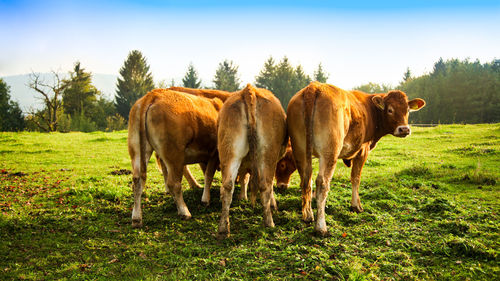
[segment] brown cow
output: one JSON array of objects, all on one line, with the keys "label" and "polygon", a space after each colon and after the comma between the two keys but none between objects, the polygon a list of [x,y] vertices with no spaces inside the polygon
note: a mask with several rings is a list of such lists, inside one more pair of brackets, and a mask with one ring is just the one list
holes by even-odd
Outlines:
[{"label": "brown cow", "polygon": [[352,196],[351,207],[358,212],[363,212],[358,193],[361,171],[369,153],[383,136],[389,134],[399,137],[405,137],[409,135],[408,116],[409,111],[415,111],[420,109],[425,105],[425,101],[419,98],[408,101],[406,94],[400,91],[390,91],[389,93],[369,95],[359,91],[346,91],[331,85],[313,82],[297,93],[290,101],[287,111],[287,124],[297,168],[301,177],[302,199],[302,216],[304,221],[314,221],[311,203],[311,186],[312,168],[311,159],[312,155],[319,157],[319,171],[316,181],[317,219],[315,230],[323,235],[327,234],[325,218],[325,204],[332,176],[338,159],[344,159],[347,165],[352,164],[351,176],[352,190]]},{"label": "brown cow", "polygon": [[[282,190],[287,189],[291,175],[296,169],[290,143],[288,143],[287,149],[285,155],[278,162],[275,175],[277,186],[277,188]],[[205,97],[210,98],[220,98],[223,102],[232,94],[225,91],[206,89],[196,89],[181,87],[170,87],[168,89]],[[247,200],[247,186],[249,178],[249,175],[241,172],[241,176],[238,181],[241,187],[241,190],[239,195],[239,199]],[[191,187],[201,187],[194,178],[187,167],[185,167],[184,175]],[[203,171],[205,170],[204,165],[200,164]],[[207,203],[209,200],[205,200]]]},{"label": "brown cow", "polygon": [[264,224],[269,227],[274,227],[271,210],[271,203],[273,196],[272,187],[275,169],[280,156],[284,153],[287,141],[286,126],[286,117],[278,99],[269,91],[262,89],[257,89],[248,84],[244,89],[234,94],[225,102],[220,112],[218,122],[218,147],[222,178],[221,195],[222,209],[217,238],[225,238],[230,234],[229,212],[235,180],[239,171],[251,169],[250,188],[254,190],[250,195],[256,194],[255,190],[259,189],[264,212]]},{"label": "brown cow", "polygon": [[177,206],[178,214],[184,218],[190,218],[191,215],[183,199],[181,186],[181,182],[184,165],[196,163],[207,163],[205,174],[205,188],[211,184],[217,163],[217,137],[216,130],[218,113],[223,103],[219,98],[210,99],[166,89],[157,89],[150,92],[136,102],[130,112],[128,134],[128,149],[132,161],[134,200],[134,205],[132,213],[132,227],[138,227],[142,225],[141,197],[146,178],[147,164],[154,150],[161,159],[162,171],[169,171],[164,176],[166,187],[172,195]]},{"label": "brown cow", "polygon": [[285,154],[278,162],[276,168],[275,174],[276,182],[276,186],[279,191],[285,191],[288,187],[291,175],[296,169],[295,163],[290,142],[288,143]]},{"label": "brown cow", "polygon": [[[203,188],[196,180],[189,169],[187,165],[185,165],[183,169],[183,175],[192,189],[197,188]],[[156,155],[155,153],[157,166],[159,171],[163,174],[162,165],[161,159],[157,153]],[[200,163],[200,167],[204,173],[206,166],[204,163]]]},{"label": "brown cow", "polygon": [[178,92],[182,92],[198,96],[200,96],[208,98],[218,98],[224,102],[225,100],[231,96],[231,93],[226,91],[207,89],[197,89],[182,87],[171,87],[167,89],[169,90],[178,91]]},{"label": "brown cow", "polygon": [[[289,141],[285,153],[281,159],[277,162],[275,173],[276,186],[279,191],[284,192],[288,188],[291,176],[296,169],[296,168],[290,143]],[[237,179],[241,187],[238,199],[243,200],[248,200],[247,192],[247,188],[250,174],[250,170],[244,171],[240,168]],[[272,200],[272,207],[277,210],[277,206],[274,197]]]},{"label": "brown cow", "polygon": [[[218,90],[208,89],[197,89],[182,87],[171,87],[167,90],[171,90],[208,98],[212,99],[217,98],[224,102],[231,94],[230,92]],[[202,187],[196,180],[192,175],[188,167],[184,166],[183,174],[189,184],[191,188],[200,188]],[[204,192],[202,198],[202,203],[208,206],[210,199],[210,193],[211,179],[207,180],[206,178],[205,183]],[[201,169],[205,174],[207,163],[199,163]],[[156,153],[157,163],[161,171],[163,172],[161,168],[161,160]]]},{"label": "brown cow", "polygon": [[[290,143],[288,144],[287,151],[285,155],[278,163],[276,171],[276,175],[275,175],[278,187],[286,189],[288,185],[291,174],[296,170],[291,151]],[[196,89],[181,87],[171,87],[167,89],[209,98],[219,98],[224,102],[231,94],[230,92],[207,89]],[[241,188],[239,195],[239,200],[247,200],[247,188],[249,177],[249,175],[240,170],[239,183]],[[192,175],[188,167],[185,165],[183,173],[191,188],[201,188],[201,186]],[[206,185],[206,189],[202,198],[202,202],[205,204],[209,204],[210,199],[210,195],[209,191],[210,185]],[[157,164],[160,171],[162,171],[161,165],[161,161],[157,153],[156,156]],[[200,167],[205,173],[206,163],[200,163]],[[273,199],[274,207],[276,207],[275,201]]]}]

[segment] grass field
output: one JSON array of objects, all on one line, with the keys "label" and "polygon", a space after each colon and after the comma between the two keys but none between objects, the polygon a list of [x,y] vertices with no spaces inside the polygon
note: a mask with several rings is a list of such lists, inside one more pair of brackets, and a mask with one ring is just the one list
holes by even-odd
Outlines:
[{"label": "grass field", "polygon": [[[166,194],[162,178],[154,165],[149,166],[147,189],[143,197],[143,229],[131,229],[131,214],[132,200],[131,175],[113,175],[113,171],[130,168],[126,144],[127,132],[103,133],[0,133],[0,279],[146,280],[291,279],[375,280],[380,279],[498,280],[500,273],[499,259],[500,243],[499,199],[500,163],[500,124],[486,125],[446,125],[430,128],[413,128],[413,134],[404,140],[389,136],[382,139],[369,157],[363,173],[360,194],[365,212],[360,214],[349,211],[351,195],[348,169],[339,162],[332,182],[326,209],[330,237],[322,238],[314,235],[313,226],[301,222],[299,178],[295,172],[290,187],[284,194],[277,194],[279,211],[274,213],[275,229],[263,228],[260,205],[254,208],[247,202],[234,200],[231,209],[231,237],[223,241],[215,240],[220,208],[219,194],[220,172],[216,174],[210,207],[200,205],[202,190],[185,189],[185,201],[194,217],[188,221],[179,220],[171,195]],[[203,181],[199,169],[191,166],[198,180]]]}]

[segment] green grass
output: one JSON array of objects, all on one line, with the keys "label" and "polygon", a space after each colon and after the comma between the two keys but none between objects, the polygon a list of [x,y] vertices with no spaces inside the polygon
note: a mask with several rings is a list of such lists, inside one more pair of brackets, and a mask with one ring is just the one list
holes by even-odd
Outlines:
[{"label": "green grass", "polygon": [[[430,128],[413,128],[413,134],[404,140],[389,136],[382,139],[369,157],[363,172],[360,193],[365,212],[357,215],[349,210],[351,195],[348,169],[340,161],[335,172],[326,208],[330,237],[322,238],[315,235],[312,226],[301,221],[299,179],[296,173],[292,176],[291,187],[283,194],[276,194],[280,210],[273,215],[276,226],[273,230],[262,226],[262,207],[234,200],[231,209],[231,237],[221,242],[215,239],[221,204],[219,200],[220,176],[218,172],[211,192],[212,204],[207,208],[200,204],[202,190],[191,190],[185,181],[185,200],[193,216],[188,222],[178,219],[172,197],[165,193],[163,179],[153,164],[149,166],[147,189],[143,197],[144,228],[131,229],[131,214],[132,200],[131,175],[111,175],[113,171],[131,168],[126,145],[126,132],[104,133],[0,133],[0,279],[49,280],[53,279],[92,280],[181,280],[243,279],[370,280],[384,279],[435,280],[493,280],[500,276],[499,258],[500,242],[499,220],[500,142],[500,124],[487,125],[453,125]],[[202,183],[202,175],[197,167],[191,166],[198,180]]]}]

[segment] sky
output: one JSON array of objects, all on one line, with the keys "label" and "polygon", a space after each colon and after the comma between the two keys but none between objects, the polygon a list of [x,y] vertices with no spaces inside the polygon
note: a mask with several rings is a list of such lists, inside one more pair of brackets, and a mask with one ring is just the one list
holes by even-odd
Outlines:
[{"label": "sky", "polygon": [[176,79],[178,84],[191,62],[197,70],[204,86],[213,86],[212,80],[219,63],[226,59],[234,61],[239,67],[240,80],[244,83],[252,83],[270,55],[278,62],[286,55],[293,65],[301,64],[307,74],[312,75],[320,62],[330,77],[328,82],[346,89],[369,82],[398,85],[408,66],[415,77],[432,71],[433,65],[439,58],[478,59],[484,63],[500,57],[500,1],[427,0],[409,1],[298,1],[294,0],[282,1],[212,1],[208,0],[188,1],[94,1],[0,1],[0,77],[34,72],[47,72],[51,70],[66,72],[71,70],[74,62],[79,61],[86,70],[96,73],[117,75],[130,50],[139,49],[147,59],[155,81]]}]

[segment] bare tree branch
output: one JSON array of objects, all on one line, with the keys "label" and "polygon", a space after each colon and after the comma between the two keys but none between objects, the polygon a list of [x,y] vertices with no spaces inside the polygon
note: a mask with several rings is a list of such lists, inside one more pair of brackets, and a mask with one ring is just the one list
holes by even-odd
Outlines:
[{"label": "bare tree branch", "polygon": [[[43,102],[46,109],[37,111],[32,110],[31,114],[32,114],[34,123],[42,129],[49,131],[57,131],[58,121],[57,111],[62,105],[60,100],[60,96],[65,89],[69,86],[69,83],[61,78],[59,73],[52,70],[53,83],[49,84],[42,80],[39,74],[32,72],[30,75],[30,81],[28,86],[33,89],[43,97],[40,98]],[[47,124],[47,129],[43,127],[39,120],[41,120]]]}]

